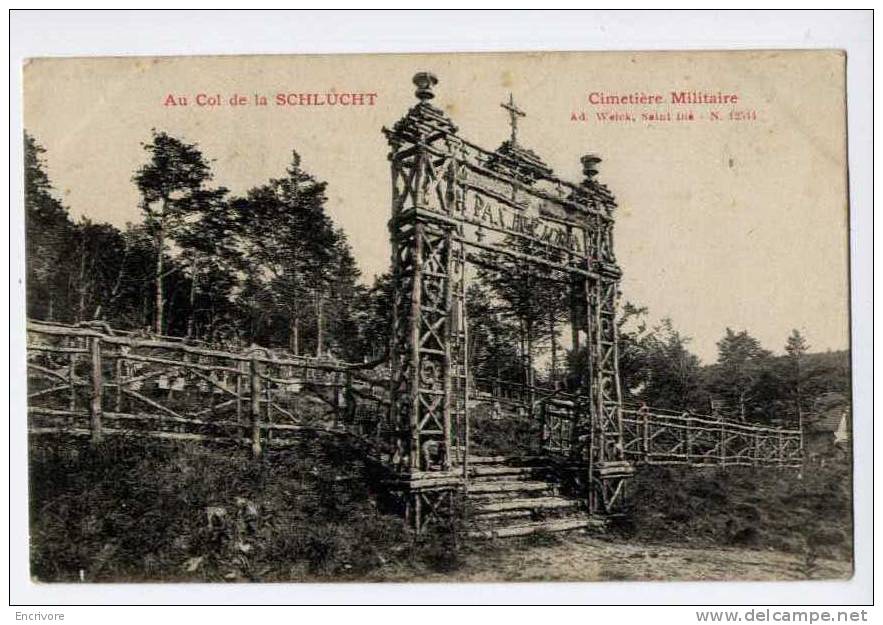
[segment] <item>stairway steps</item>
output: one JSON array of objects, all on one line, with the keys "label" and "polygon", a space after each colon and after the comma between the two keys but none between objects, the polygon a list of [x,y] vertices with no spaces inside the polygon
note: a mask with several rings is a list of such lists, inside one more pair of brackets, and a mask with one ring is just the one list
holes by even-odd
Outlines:
[{"label": "stairway steps", "polygon": [[555,467],[544,457],[512,457],[485,455],[471,455],[467,458],[469,482],[467,495],[471,505],[470,525],[468,535],[474,538],[502,538],[527,535],[539,532],[561,532],[603,526],[603,522],[589,516],[578,499],[573,499],[557,494],[560,486],[555,480],[545,478],[556,473]]},{"label": "stairway steps", "polygon": [[504,526],[510,526],[543,521],[548,522],[567,519],[580,519],[585,518],[584,512],[573,509],[559,509],[543,510],[518,509],[504,511],[478,514],[471,517],[471,529],[489,529]]},{"label": "stairway steps", "polygon": [[469,486],[469,494],[491,494],[515,492],[534,492],[554,489],[555,485],[544,481],[506,480],[501,479],[493,481],[484,481],[473,483]]},{"label": "stairway steps", "polygon": [[513,521],[520,520],[527,522],[531,521],[535,516],[533,511],[529,509],[516,509],[504,511],[481,513],[476,513],[471,519],[475,529],[484,529],[490,526],[502,524],[514,524]]},{"label": "stairway steps", "polygon": [[549,520],[523,524],[503,526],[494,528],[469,530],[468,536],[472,538],[502,538],[528,535],[540,532],[562,532],[603,526],[603,521],[580,515],[582,516],[561,519]]},{"label": "stairway steps", "polygon": [[541,468],[534,467],[498,466],[488,464],[468,468],[469,476],[474,479],[479,479],[486,476],[530,476],[537,472]]},{"label": "stairway steps", "polygon": [[468,456],[467,459],[468,464],[472,465],[481,464],[503,464],[511,460],[506,456]]},{"label": "stairway steps", "polygon": [[537,510],[560,510],[577,509],[579,506],[579,502],[575,500],[562,497],[554,496],[550,497],[520,498],[514,498],[501,501],[490,502],[486,502],[476,506],[473,510],[474,514],[479,515],[513,511],[526,510],[530,511]]}]

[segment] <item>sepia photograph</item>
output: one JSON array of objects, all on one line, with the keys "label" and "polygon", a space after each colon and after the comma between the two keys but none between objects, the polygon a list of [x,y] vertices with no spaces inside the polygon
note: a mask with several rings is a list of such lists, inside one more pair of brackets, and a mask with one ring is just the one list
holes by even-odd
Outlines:
[{"label": "sepia photograph", "polygon": [[33,57],[22,64],[23,172],[25,245],[27,441],[27,539],[29,578],[34,584],[152,584],[618,582],[850,580],[855,570],[853,380],[850,332],[850,206],[847,171],[846,56],[843,50],[760,50]]}]

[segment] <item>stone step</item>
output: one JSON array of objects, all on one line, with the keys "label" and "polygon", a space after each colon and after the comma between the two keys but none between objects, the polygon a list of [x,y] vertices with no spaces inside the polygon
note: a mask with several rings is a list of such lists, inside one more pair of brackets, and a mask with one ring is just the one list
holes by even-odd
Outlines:
[{"label": "stone step", "polygon": [[515,498],[499,501],[491,501],[477,504],[472,509],[473,514],[482,515],[515,511],[525,511],[542,510],[546,511],[557,510],[575,510],[579,508],[579,501],[562,497],[550,496],[551,497]]},{"label": "stone step", "polygon": [[510,460],[510,458],[506,456],[468,456],[467,461],[469,465],[484,464],[504,464]]},{"label": "stone step", "polygon": [[530,509],[516,509],[496,512],[488,512],[476,513],[470,518],[470,522],[474,529],[484,529],[497,526],[519,524],[529,522],[535,517],[534,512]]},{"label": "stone step", "polygon": [[603,521],[582,515],[567,518],[541,521],[523,524],[502,526],[494,528],[469,530],[468,536],[472,538],[503,538],[528,535],[540,532],[562,532],[589,528],[602,529],[604,525]]},{"label": "stone step", "polygon": [[525,524],[535,522],[548,522],[567,519],[585,518],[585,512],[577,509],[560,508],[562,509],[533,510],[529,509],[521,509],[479,514],[470,517],[470,529],[491,529]]},{"label": "stone step", "polygon": [[498,479],[500,480],[489,480],[470,484],[468,492],[470,495],[474,494],[478,495],[517,492],[528,492],[551,491],[555,488],[555,485],[541,481]]},{"label": "stone step", "polygon": [[489,464],[487,465],[478,465],[468,469],[469,476],[474,480],[489,476],[530,476],[541,470],[541,467],[521,467]]}]

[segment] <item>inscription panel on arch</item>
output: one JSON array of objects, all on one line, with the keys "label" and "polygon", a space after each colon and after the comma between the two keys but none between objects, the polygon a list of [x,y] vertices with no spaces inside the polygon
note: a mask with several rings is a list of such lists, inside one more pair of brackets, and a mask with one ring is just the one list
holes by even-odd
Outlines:
[{"label": "inscription panel on arch", "polygon": [[561,205],[533,193],[521,191],[514,185],[506,184],[488,177],[471,173],[458,181],[455,196],[456,200],[452,205],[450,215],[464,225],[464,236],[468,242],[487,243],[498,243],[508,235],[517,237],[538,251],[545,251],[555,256],[570,255],[581,257],[585,255],[587,230],[581,225],[547,217],[549,212],[561,212]]}]

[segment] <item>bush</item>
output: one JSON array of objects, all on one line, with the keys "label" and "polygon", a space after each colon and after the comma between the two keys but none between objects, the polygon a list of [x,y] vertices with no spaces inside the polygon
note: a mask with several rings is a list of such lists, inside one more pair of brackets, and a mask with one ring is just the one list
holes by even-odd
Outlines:
[{"label": "bush", "polygon": [[290,448],[268,451],[260,462],[252,459],[248,450],[236,447],[141,439],[113,438],[94,449],[85,441],[63,437],[35,436],[30,442],[30,486],[31,572],[36,581],[285,581],[370,572],[388,560],[378,554],[392,551],[411,540],[400,519],[378,513],[374,505],[364,464],[346,440],[331,435],[307,434]]},{"label": "bush", "polygon": [[799,469],[760,467],[711,467],[707,468],[639,466],[628,500],[629,523],[620,524],[619,529],[626,537],[652,541],[732,545],[779,549],[800,554],[812,548],[814,556],[833,557],[848,560],[852,559],[851,464],[847,455],[833,449],[825,458],[815,457]]}]

